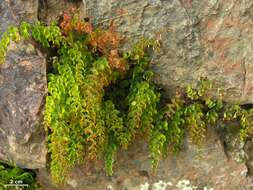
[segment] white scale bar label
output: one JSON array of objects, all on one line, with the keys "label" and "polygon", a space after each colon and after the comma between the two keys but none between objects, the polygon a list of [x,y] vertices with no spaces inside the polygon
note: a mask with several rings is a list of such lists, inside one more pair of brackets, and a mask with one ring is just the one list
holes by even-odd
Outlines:
[{"label": "white scale bar label", "polygon": [[26,184],[8,184],[4,185],[5,187],[10,186],[23,186],[28,187],[30,185]]}]

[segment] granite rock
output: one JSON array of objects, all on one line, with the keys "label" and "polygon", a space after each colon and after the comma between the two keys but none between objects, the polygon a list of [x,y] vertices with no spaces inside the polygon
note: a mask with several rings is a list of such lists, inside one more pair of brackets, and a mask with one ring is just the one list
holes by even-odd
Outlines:
[{"label": "granite rock", "polygon": [[243,163],[238,163],[230,159],[228,159],[223,149],[223,145],[218,136],[213,129],[209,129],[207,134],[206,141],[201,148],[192,144],[188,137],[186,137],[182,150],[175,156],[169,154],[165,159],[161,161],[157,170],[154,174],[151,169],[151,162],[148,156],[148,148],[146,143],[140,140],[134,143],[127,151],[122,150],[117,154],[117,158],[114,167],[114,172],[113,177],[106,177],[104,169],[104,163],[100,162],[90,163],[85,163],[85,165],[74,168],[70,175],[66,187],[56,187],[51,183],[49,172],[45,169],[38,170],[38,181],[48,190],[103,190],[107,189],[114,190],[141,190],[142,187],[148,184],[151,187],[158,183],[167,184],[167,189],[174,190],[178,190],[177,186],[179,182],[189,181],[192,185],[204,190],[204,186],[218,190],[224,190],[228,189],[239,190],[249,190],[253,188],[253,180],[247,177],[247,166]]},{"label": "granite rock", "polygon": [[[28,168],[32,169],[45,167],[47,150],[45,142],[46,138],[44,129],[42,125],[43,113],[45,98],[47,91],[46,64],[45,57],[31,42],[25,41],[17,44],[13,43],[10,44],[8,54],[4,63],[0,65],[0,159],[24,168]],[[9,25],[17,25],[24,20],[29,21],[38,19],[37,18],[38,1],[32,0],[16,0],[14,1],[4,0],[0,2],[0,36],[7,29]]]},{"label": "granite rock", "polygon": [[[189,84],[195,85],[199,78],[203,76],[213,80],[217,87],[221,89],[225,101],[236,101],[242,104],[253,103],[253,47],[252,43],[253,33],[253,1],[249,0],[236,1],[232,0],[158,0],[85,0],[86,13],[95,25],[106,26],[112,21],[119,32],[122,34],[124,45],[123,49],[127,49],[140,38],[152,38],[162,41],[162,46],[159,52],[154,54],[153,59],[153,67],[156,74],[155,78],[155,82],[165,88],[168,94],[172,94],[177,87],[184,87]],[[218,96],[218,93],[214,93],[213,96]]]}]

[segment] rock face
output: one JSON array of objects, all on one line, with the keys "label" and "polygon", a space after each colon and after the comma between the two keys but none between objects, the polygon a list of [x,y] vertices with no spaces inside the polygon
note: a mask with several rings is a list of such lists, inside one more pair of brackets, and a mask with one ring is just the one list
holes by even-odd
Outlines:
[{"label": "rock face", "polygon": [[[45,136],[44,129],[42,126],[42,116],[44,105],[44,99],[46,95],[46,88],[47,84],[46,75],[46,59],[30,42],[23,42],[18,44],[12,43],[9,48],[9,52],[5,63],[0,65],[0,159],[14,163],[21,167],[34,169],[37,168],[45,167],[47,150],[45,144]],[[15,25],[24,20],[36,19],[37,15],[37,1],[32,0],[20,1],[22,0],[12,1],[3,0],[0,4],[0,34],[5,31],[10,24]]]},{"label": "rock face", "polygon": [[244,147],[244,148],[246,155],[246,163],[248,170],[248,174],[251,176],[253,176],[253,141],[252,139],[248,141]]},{"label": "rock face", "polygon": [[7,29],[9,25],[16,25],[20,23],[20,21],[24,20],[29,21],[37,20],[38,0],[1,0],[0,3],[0,36],[1,36],[3,32]]},{"label": "rock face", "polygon": [[123,36],[124,40],[127,44],[125,47],[143,37],[152,37],[162,41],[162,47],[160,53],[156,54],[153,59],[156,76],[156,82],[162,86],[168,91],[173,92],[176,86],[184,86],[188,84],[194,84],[200,76],[205,76],[215,82],[224,92],[224,99],[227,101],[237,101],[243,104],[253,102],[253,47],[252,43],[253,35],[253,0],[247,0],[240,1],[230,0],[158,0],[85,0],[87,15],[89,15],[93,23],[99,25],[105,25],[112,21]]},{"label": "rock face", "polygon": [[128,151],[119,152],[116,161],[114,168],[114,174],[111,178],[105,176],[104,167],[103,163],[87,164],[86,167],[78,167],[73,170],[68,181],[68,185],[65,187],[59,187],[57,188],[50,183],[50,179],[46,170],[40,170],[39,173],[38,178],[44,188],[48,190],[83,190],[87,189],[92,190],[102,190],[106,189],[123,190],[141,190],[141,185],[148,183],[151,188],[160,181],[168,185],[166,189],[174,190],[179,181],[188,180],[195,186],[202,190],[205,187],[212,188],[216,190],[224,190],[228,189],[239,190],[248,190],[253,189],[253,181],[246,177],[247,169],[245,164],[239,164],[231,160],[228,160],[223,150],[223,147],[217,135],[213,130],[209,130],[208,133],[205,144],[200,148],[195,146],[186,138],[183,149],[176,156],[168,155],[160,164],[154,176],[151,170],[151,164],[147,154],[147,147],[145,143],[140,141],[132,145]]},{"label": "rock face", "polygon": [[[112,21],[123,37],[123,49],[127,49],[142,37],[151,37],[161,41],[162,45],[160,52],[153,54],[153,68],[156,74],[155,82],[165,88],[169,95],[177,86],[182,87],[188,84],[195,84],[199,76],[205,76],[214,81],[224,92],[224,101],[237,101],[241,103],[253,103],[253,46],[253,0],[194,0],[84,0],[80,1],[54,0],[0,0],[0,37],[10,24],[17,25],[23,20],[33,21],[38,18],[48,24],[72,5],[78,5],[80,17],[88,16],[95,25],[106,26]],[[76,167],[72,172],[67,186],[57,188],[50,182],[50,178],[46,168],[46,157],[45,134],[41,125],[46,93],[46,58],[29,41],[18,44],[12,43],[5,63],[0,66],[0,159],[11,161],[22,167],[31,168],[41,168],[38,174],[38,179],[46,190],[68,190],[72,189],[81,190],[119,189],[140,190],[147,182],[151,187],[161,180],[169,187],[166,189],[175,189],[180,180],[190,180],[193,185],[201,188],[205,186],[212,187],[216,190],[248,190],[253,189],[253,182],[246,177],[247,169],[245,164],[228,159],[223,149],[223,145],[216,134],[212,130],[208,132],[207,140],[201,149],[194,146],[186,139],[183,150],[178,153],[176,157],[170,155],[161,162],[155,176],[151,173],[146,144],[140,141],[135,144],[127,151],[120,152],[114,167],[115,175],[111,178],[105,176],[103,163],[89,163],[85,166]],[[229,156],[246,157],[247,165],[250,169],[249,173],[253,173],[252,141],[248,141],[244,148],[246,152],[230,152]],[[242,150],[244,145],[225,141],[231,148],[238,147]]]},{"label": "rock face", "polygon": [[72,8],[74,7],[79,8],[74,12],[81,17],[83,17],[85,16],[84,5],[82,1],[78,0],[73,1],[63,0],[39,0],[39,5],[38,14],[39,20],[40,20],[48,24],[49,24],[53,21],[55,21],[59,20],[59,16],[63,14],[65,12],[63,11],[68,11]]}]

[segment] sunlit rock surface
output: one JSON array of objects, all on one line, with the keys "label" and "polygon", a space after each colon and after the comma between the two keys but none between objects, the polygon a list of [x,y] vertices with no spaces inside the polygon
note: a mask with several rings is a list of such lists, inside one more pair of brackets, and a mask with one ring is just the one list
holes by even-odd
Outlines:
[{"label": "sunlit rock surface", "polygon": [[99,25],[108,25],[112,20],[117,30],[122,34],[127,47],[142,37],[150,37],[162,41],[162,46],[159,52],[153,58],[154,68],[156,75],[156,83],[164,87],[170,95],[177,86],[183,87],[189,84],[195,84],[200,76],[204,76],[214,81],[223,92],[224,100],[229,101],[237,101],[241,103],[253,103],[253,0],[247,0],[238,1],[232,0],[137,0],[85,0],[87,13],[90,17],[93,23]]},{"label": "sunlit rock surface", "polygon": [[[11,43],[5,63],[0,65],[0,159],[17,165],[24,168],[32,168],[30,169],[46,167],[46,155],[47,151],[45,143],[45,133],[42,124],[43,111],[45,102],[47,82],[46,77],[46,58],[29,42],[22,42],[17,44]],[[37,14],[37,1],[32,0],[20,1],[22,0],[12,1],[4,0],[0,2],[0,37],[10,24],[15,25],[19,24],[23,20],[31,21],[32,20],[36,20]]]}]

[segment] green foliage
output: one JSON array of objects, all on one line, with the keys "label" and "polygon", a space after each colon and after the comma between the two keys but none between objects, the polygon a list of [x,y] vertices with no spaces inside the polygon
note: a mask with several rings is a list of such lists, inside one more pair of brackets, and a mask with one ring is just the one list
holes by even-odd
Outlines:
[{"label": "green foliage", "polygon": [[1,39],[0,42],[0,64],[4,62],[5,60],[6,55],[7,53],[7,49],[11,41],[16,41],[16,42],[20,40],[20,36],[19,33],[18,28],[14,27],[15,26],[10,26],[7,31],[3,34]]},{"label": "green foliage", "polygon": [[[75,79],[75,74],[71,69],[70,65],[64,64],[66,65],[57,65],[58,70],[59,74],[52,74],[48,76],[49,83],[48,84],[48,93],[51,94],[47,97],[46,102],[45,122],[48,127],[52,133],[49,137],[49,150],[51,153],[52,162],[51,163],[51,170],[53,178],[57,182],[63,182],[64,178],[67,174],[69,167],[73,166],[78,162],[80,157],[83,153],[84,148],[82,143],[80,142],[84,136],[84,131],[80,128],[80,124],[81,112],[83,106],[81,97],[78,85]],[[62,175],[58,174],[62,173]]]},{"label": "green foliage", "polygon": [[[152,74],[148,67],[148,58],[143,56],[142,60],[133,65],[126,75],[120,77],[118,71],[113,68],[114,64],[110,64],[105,56],[98,54],[93,48],[89,50],[89,35],[85,36],[73,35],[69,32],[69,36],[60,36],[58,30],[39,24],[33,27],[33,38],[39,42],[45,47],[52,46],[58,47],[58,57],[53,64],[56,71],[48,75],[48,96],[46,102],[45,123],[51,134],[49,136],[49,148],[51,155],[51,171],[53,178],[56,183],[64,183],[69,171],[77,164],[82,162],[85,155],[92,160],[99,158],[104,158],[107,174],[112,175],[112,171],[115,154],[117,149],[121,147],[126,148],[134,139],[136,133],[149,130],[153,127],[154,123],[153,117],[157,114],[156,105],[159,101],[159,95],[156,91],[154,85],[149,83]],[[116,85],[122,82],[120,78],[124,80],[128,78],[132,79],[126,87],[128,92],[119,102],[125,109],[116,109],[114,102],[120,98],[116,95],[111,97],[106,94],[106,88],[113,83]],[[132,52],[128,59],[131,59],[134,54]],[[56,35],[49,34],[53,32],[58,34]]]},{"label": "green foliage", "polygon": [[217,121],[236,120],[240,120],[240,128],[238,128],[238,134],[241,140],[245,141],[250,133],[252,135],[252,129],[251,125],[253,121],[253,109],[247,110],[241,108],[238,104],[232,103],[226,103],[219,99],[213,99],[208,96],[208,91],[214,91],[214,88],[211,82],[206,79],[202,78],[196,88],[189,86],[185,89],[185,94],[181,93],[172,98],[170,103],[165,106],[160,114],[152,131],[152,135],[150,140],[149,147],[150,155],[152,159],[152,167],[155,169],[158,165],[158,163],[163,154],[167,152],[168,148],[171,152],[176,153],[182,146],[184,135],[187,132],[192,142],[197,145],[201,146],[205,138],[207,127],[217,126]]},{"label": "green foliage", "polygon": [[208,80],[204,78],[201,78],[199,82],[199,83],[195,89],[190,86],[187,86],[186,91],[186,97],[189,99],[185,101],[187,102],[184,112],[184,113],[186,125],[188,129],[190,137],[195,144],[201,145],[205,137],[206,130],[208,125],[215,125],[218,119],[219,113],[223,107],[223,103],[221,100],[217,99],[211,99],[208,95],[208,91],[214,90],[213,87],[212,83]]},{"label": "green foliage", "polygon": [[144,132],[151,132],[147,130],[151,130],[154,126],[154,118],[155,118],[157,113],[158,113],[157,109],[157,105],[160,99],[160,94],[156,92],[155,87],[144,77],[147,72],[152,72],[150,71],[146,71],[141,67],[137,65],[134,69],[133,72],[133,76],[130,87],[130,91],[127,97],[128,111],[127,117],[128,135],[129,140],[133,138],[136,132],[140,131],[139,130],[143,133]]},{"label": "green foliage", "polygon": [[19,189],[38,190],[42,190],[36,182],[35,179],[35,175],[33,172],[16,167],[13,167],[6,164],[0,163],[0,188],[4,190],[15,189],[17,189],[13,186],[5,186],[7,185],[28,185],[28,187],[22,186],[24,187],[19,186],[21,187]]},{"label": "green foliage", "polygon": [[167,122],[163,122],[158,124],[157,124],[153,130],[152,131],[149,144],[149,148],[150,156],[152,160],[152,168],[155,170],[157,168],[159,161],[161,158],[163,154],[163,150],[166,144],[165,144],[167,139],[164,133],[167,131],[168,131],[168,124]]},{"label": "green foliage", "polygon": [[184,134],[184,127],[185,123],[184,114],[184,102],[179,96],[175,96],[171,101],[171,103],[167,104],[165,110],[165,118],[167,121],[169,126],[167,131],[166,132],[166,137],[167,143],[171,149],[173,153],[176,153],[180,148],[183,140]]},{"label": "green foliage", "polygon": [[233,104],[229,103],[231,104],[226,105],[223,115],[223,120],[227,121],[236,120],[240,122],[239,134],[240,140],[244,141],[248,138],[249,134],[252,134],[252,129],[251,125],[253,121],[253,109],[246,110],[246,109],[241,108],[239,104]]},{"label": "green foliage", "polygon": [[55,24],[57,23],[53,23],[49,26],[46,26],[43,24],[39,22],[38,22],[33,25],[30,25],[26,23],[22,23],[24,24],[20,27],[24,26],[25,30],[22,30],[22,27],[21,30],[21,35],[25,35],[22,37],[28,38],[29,36],[29,29],[31,29],[31,36],[37,41],[45,48],[49,48],[51,46],[55,46],[59,47],[61,42],[63,41],[63,36],[62,36],[60,28]]},{"label": "green foliage", "polygon": [[124,146],[128,143],[126,138],[125,136],[123,119],[120,116],[120,111],[115,108],[115,106],[112,101],[109,100],[104,102],[100,113],[101,117],[100,117],[102,124],[105,128],[105,133],[106,138],[103,151],[104,155],[106,170],[108,175],[112,177],[113,171],[113,167],[114,157],[118,146]]},{"label": "green foliage", "polygon": [[48,146],[51,159],[50,168],[53,180],[58,184],[65,183],[69,173],[74,166],[83,162],[86,158],[91,160],[104,159],[106,172],[109,176],[113,175],[113,164],[115,160],[117,149],[126,148],[139,136],[148,141],[149,152],[153,169],[157,168],[159,161],[168,151],[175,153],[181,148],[185,134],[189,135],[192,142],[198,145],[202,145],[208,126],[215,126],[217,121],[223,119],[239,119],[241,124],[240,133],[241,140],[245,140],[250,132],[250,127],[253,111],[241,109],[239,105],[234,105],[225,104],[222,100],[209,98],[208,91],[213,89],[212,82],[202,78],[196,87],[188,86],[184,93],[177,93],[175,97],[171,99],[169,103],[163,106],[160,100],[161,96],[158,89],[152,82],[153,73],[150,68],[150,58],[147,53],[151,49],[159,48],[159,43],[151,40],[140,40],[131,51],[124,53],[122,58],[117,50],[119,37],[111,31],[93,32],[91,24],[76,20],[73,21],[71,15],[65,14],[63,22],[59,26],[54,23],[47,26],[39,22],[32,24],[23,22],[19,28],[11,27],[3,36],[0,42],[0,61],[3,62],[10,40],[28,39],[32,38],[44,47],[50,50],[57,50],[52,63],[53,70],[48,75],[48,93],[44,118],[45,127],[48,132]]},{"label": "green foliage", "polygon": [[203,109],[202,105],[198,103],[193,103],[185,108],[185,114],[184,112],[185,117],[186,125],[188,129],[189,133],[190,136],[194,144],[200,144],[202,143],[205,136],[206,129],[206,125],[204,120],[204,116]]}]

